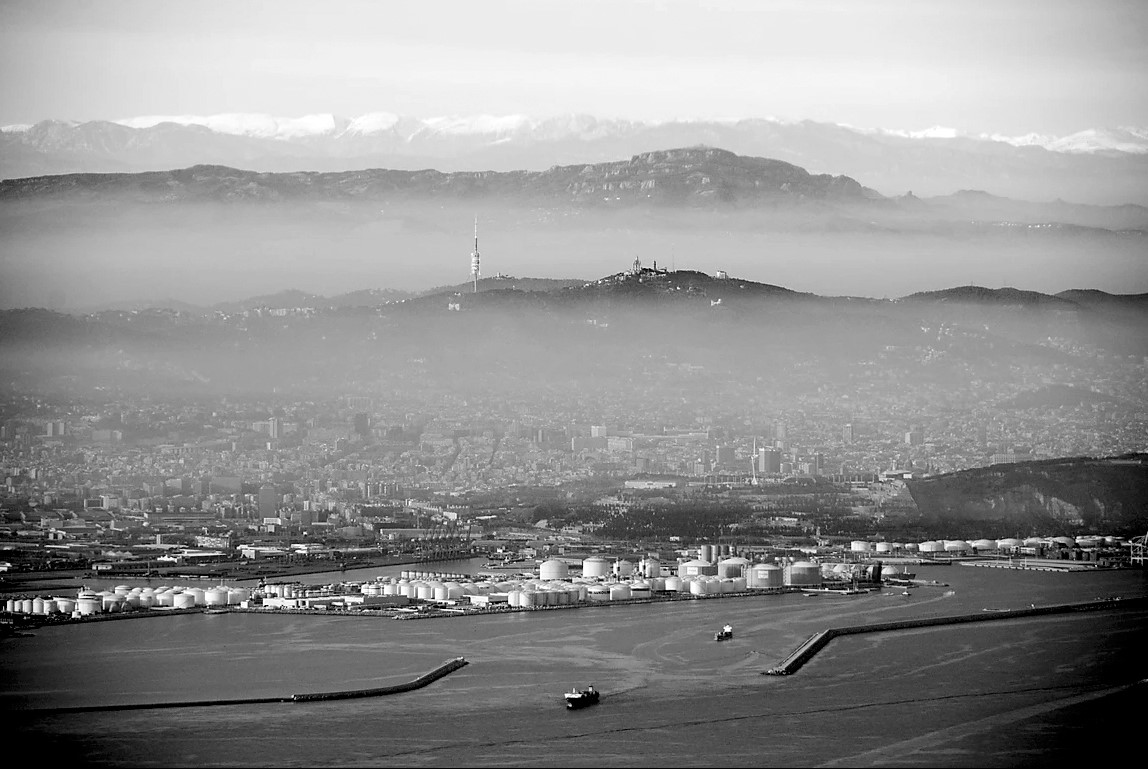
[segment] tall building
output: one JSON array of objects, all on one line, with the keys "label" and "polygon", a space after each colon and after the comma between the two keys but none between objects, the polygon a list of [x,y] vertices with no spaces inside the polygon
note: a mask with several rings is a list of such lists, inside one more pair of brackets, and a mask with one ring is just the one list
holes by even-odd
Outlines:
[{"label": "tall building", "polygon": [[271,484],[264,484],[259,489],[257,502],[260,518],[271,518],[275,517],[278,509],[278,494],[276,488]]},{"label": "tall building", "polygon": [[364,437],[369,436],[371,432],[371,422],[370,415],[366,413],[356,413],[353,420],[354,428],[354,432],[358,435]]},{"label": "tall building", "polygon": [[758,470],[763,473],[774,474],[781,472],[781,464],[782,452],[776,448],[761,448],[759,452],[760,461]]},{"label": "tall building", "polygon": [[271,438],[277,440],[280,436],[280,422],[278,418],[273,416],[268,420],[269,434]]},{"label": "tall building", "polygon": [[844,425],[842,432],[842,439],[845,444],[852,444],[855,439],[854,427],[852,423]]}]

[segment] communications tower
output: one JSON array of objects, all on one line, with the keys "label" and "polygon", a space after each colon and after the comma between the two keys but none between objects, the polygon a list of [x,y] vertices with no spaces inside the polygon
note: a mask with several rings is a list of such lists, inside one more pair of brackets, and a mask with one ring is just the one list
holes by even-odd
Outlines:
[{"label": "communications tower", "polygon": [[471,255],[471,271],[473,282],[473,291],[477,294],[478,286],[478,282],[480,274],[480,257],[478,245],[478,223],[476,215],[474,224],[475,234],[475,238],[474,249]]}]

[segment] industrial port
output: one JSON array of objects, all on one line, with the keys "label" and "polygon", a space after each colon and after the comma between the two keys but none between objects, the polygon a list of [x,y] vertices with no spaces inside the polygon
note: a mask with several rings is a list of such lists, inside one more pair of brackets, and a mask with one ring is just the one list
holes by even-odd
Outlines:
[{"label": "industrial port", "polygon": [[649,601],[682,600],[803,592],[809,595],[857,595],[891,586],[902,588],[935,583],[917,577],[917,569],[946,564],[1049,571],[1076,571],[1109,568],[1120,561],[1111,556],[1123,543],[1095,537],[1067,544],[1066,537],[974,541],[942,540],[910,544],[855,541],[838,550],[799,557],[739,551],[735,545],[702,545],[671,562],[650,556],[635,561],[594,555],[584,558],[517,559],[487,564],[473,573],[403,570],[398,576],[312,585],[296,581],[262,582],[256,586],[120,585],[99,590],[84,588],[75,595],[7,597],[3,612],[11,627],[36,622],[84,621],[186,611],[281,611],[355,614],[397,619],[417,619],[482,613],[584,607]]}]

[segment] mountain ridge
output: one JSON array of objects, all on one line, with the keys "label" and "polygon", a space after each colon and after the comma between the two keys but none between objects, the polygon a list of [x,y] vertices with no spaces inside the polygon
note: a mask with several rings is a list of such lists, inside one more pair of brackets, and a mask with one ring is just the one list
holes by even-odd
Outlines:
[{"label": "mountain ridge", "polygon": [[997,227],[1089,228],[1125,236],[1148,236],[1148,207],[1131,204],[1105,206],[1057,201],[1042,203],[1005,198],[980,190],[963,190],[947,196],[921,198],[911,193],[890,199],[844,174],[814,174],[797,165],[773,158],[740,155],[722,148],[700,145],[639,153],[628,159],[589,164],[555,165],[541,171],[454,171],[372,168],[338,172],[309,171],[276,173],[205,164],[165,171],[65,174],[0,180],[0,203],[27,200],[110,202],[165,204],[194,202],[263,203],[372,201],[385,205],[414,198],[535,205],[570,205],[605,209],[641,205],[807,211],[818,215],[817,227],[860,230],[900,226],[924,213],[948,229],[974,231]]},{"label": "mountain ridge", "polygon": [[[502,275],[480,278],[477,293],[507,291],[523,293],[590,292],[596,287],[624,285],[628,275],[642,278],[637,284],[653,287],[660,281],[671,291],[695,291],[714,286],[723,287],[721,299],[728,291],[745,292],[755,297],[772,296],[848,302],[910,302],[978,306],[1027,307],[1043,309],[1082,310],[1097,308],[1148,311],[1148,294],[1116,294],[1095,289],[1071,289],[1053,294],[1006,287],[998,289],[969,285],[911,294],[891,300],[855,295],[833,296],[797,291],[781,286],[728,276],[719,277],[693,270],[660,270],[656,268],[641,268],[637,274],[633,269],[591,280],[524,277]],[[63,315],[87,315],[105,312],[135,312],[158,310],[189,314],[234,313],[276,309],[297,309],[336,310],[377,307],[412,300],[439,300],[473,293],[473,282],[435,286],[419,291],[371,288],[327,296],[294,289],[201,306],[173,299],[92,305]],[[0,312],[49,311],[28,306]]]}]

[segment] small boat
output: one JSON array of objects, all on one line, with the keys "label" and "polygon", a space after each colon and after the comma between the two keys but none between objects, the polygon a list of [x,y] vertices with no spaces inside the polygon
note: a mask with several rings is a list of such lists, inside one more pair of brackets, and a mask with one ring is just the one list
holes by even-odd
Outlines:
[{"label": "small boat", "polygon": [[733,627],[727,623],[722,629],[714,634],[714,641],[722,641],[732,639],[733,635]]},{"label": "small boat", "polygon": [[599,703],[599,693],[591,683],[587,689],[580,691],[575,688],[570,692],[564,694],[565,702],[568,709],[576,709]]}]

